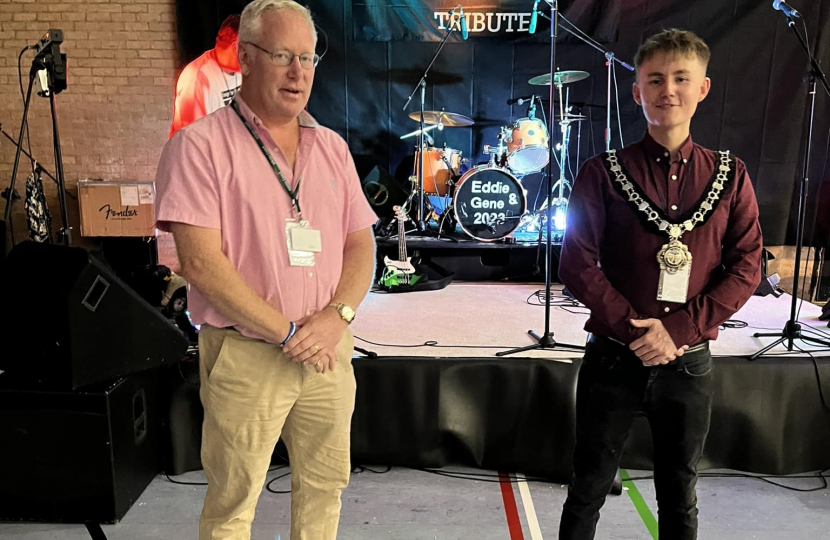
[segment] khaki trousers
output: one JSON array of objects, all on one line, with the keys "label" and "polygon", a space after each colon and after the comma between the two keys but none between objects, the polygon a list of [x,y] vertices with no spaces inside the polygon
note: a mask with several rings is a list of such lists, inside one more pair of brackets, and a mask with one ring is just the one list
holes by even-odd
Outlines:
[{"label": "khaki trousers", "polygon": [[356,384],[351,363],[354,339],[348,331],[337,347],[338,362],[334,371],[320,374],[311,366],[295,363],[283,354],[278,346],[247,338],[232,329],[219,329],[204,325],[199,335],[201,387],[200,394],[205,413],[202,432],[201,460],[208,480],[208,488],[199,525],[199,540],[248,540],[258,498],[262,490],[274,448],[281,435],[287,446],[291,463],[291,540],[334,540],[337,533],[341,506],[340,493],[348,484],[350,472],[350,424],[354,408]]}]

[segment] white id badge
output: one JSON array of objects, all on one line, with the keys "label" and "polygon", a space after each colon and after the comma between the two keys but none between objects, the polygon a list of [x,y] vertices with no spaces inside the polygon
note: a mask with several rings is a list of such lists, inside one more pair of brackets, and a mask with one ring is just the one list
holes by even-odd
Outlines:
[{"label": "white id badge", "polygon": [[309,224],[306,220],[299,221],[295,219],[286,219],[286,237],[290,266],[313,267],[315,264],[314,251],[309,249],[308,239],[304,237],[304,233],[300,232],[297,236],[296,241],[294,231],[311,231],[316,232],[318,237],[320,233],[310,228]]},{"label": "white id badge", "polygon": [[687,263],[683,268],[672,274],[664,270],[660,271],[660,276],[658,288],[657,299],[659,301],[677,303],[686,303],[690,278],[691,263]]},{"label": "white id badge", "polygon": [[322,251],[321,231],[311,228],[296,227],[290,230],[291,239],[292,245],[295,249],[309,252],[318,253]]}]

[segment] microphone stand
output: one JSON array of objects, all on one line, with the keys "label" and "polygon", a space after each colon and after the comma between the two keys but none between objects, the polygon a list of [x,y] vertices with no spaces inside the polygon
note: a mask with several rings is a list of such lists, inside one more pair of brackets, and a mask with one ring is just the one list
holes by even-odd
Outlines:
[{"label": "microphone stand", "polygon": [[[553,205],[547,207],[546,234],[545,288],[546,292],[545,303],[545,320],[544,333],[540,335],[531,330],[527,332],[538,342],[532,345],[495,353],[499,357],[521,352],[532,350],[561,348],[575,350],[585,350],[584,346],[557,343],[550,328],[551,275],[552,271],[551,264],[551,253],[552,231],[551,227],[552,217],[551,212]],[[550,55],[550,64],[551,82],[549,90],[549,102],[548,127],[549,133],[553,134],[554,118],[554,88],[556,57],[556,45],[558,13],[558,0],[554,0],[552,5]],[[552,175],[553,153],[555,149],[552,143],[549,150],[550,154],[548,166],[546,184],[548,200],[551,200],[553,188],[551,181]],[[559,166],[564,167],[564,162]]]},{"label": "microphone stand", "polygon": [[415,87],[406,100],[402,108],[405,112],[416,92],[420,89],[420,111],[417,174],[417,184],[418,203],[416,219],[413,220],[415,223],[419,232],[425,232],[427,228],[425,217],[425,202],[423,181],[425,154],[425,121],[424,116],[425,104],[426,82],[427,76],[452,32],[456,29],[456,25],[460,25],[461,16],[453,20],[455,8],[450,13],[450,25],[448,29],[420,80]]},{"label": "microphone stand", "polygon": [[36,56],[32,63],[29,79],[29,83],[24,102],[24,108],[19,132],[10,184],[8,190],[9,196],[6,201],[4,212],[4,219],[7,223],[11,223],[11,216],[14,188],[19,167],[21,154],[23,150],[23,140],[32,94],[33,85],[39,71],[46,70],[49,83],[49,93],[53,138],[53,147],[57,179],[55,180],[58,188],[58,196],[62,225],[58,233],[61,243],[67,246],[71,246],[71,229],[68,224],[65,184],[57,117],[57,112],[53,71],[53,62],[48,55],[44,57]]},{"label": "microphone stand", "polygon": [[808,83],[809,115],[806,144],[802,165],[802,176],[799,189],[799,200],[797,221],[795,266],[790,317],[781,333],[756,333],[753,337],[778,337],[777,340],[752,355],[748,360],[753,361],[775,347],[785,342],[787,350],[792,352],[795,347],[794,342],[797,338],[807,343],[830,348],[830,341],[807,336],[802,333],[802,325],[797,321],[798,314],[797,310],[801,253],[803,247],[804,225],[808,192],[808,180],[814,118],[817,80],[821,82],[830,97],[830,86],[818,63],[798,29],[793,18],[788,16],[788,27],[792,29],[801,46],[810,60],[811,68],[806,78]]}]

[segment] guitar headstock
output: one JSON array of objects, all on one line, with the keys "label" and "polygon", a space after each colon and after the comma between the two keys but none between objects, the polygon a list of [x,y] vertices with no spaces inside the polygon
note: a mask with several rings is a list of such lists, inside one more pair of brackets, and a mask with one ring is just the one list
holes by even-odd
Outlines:
[{"label": "guitar headstock", "polygon": [[395,216],[399,221],[404,222],[408,220],[408,217],[404,207],[400,206],[394,206],[393,209],[395,213]]}]

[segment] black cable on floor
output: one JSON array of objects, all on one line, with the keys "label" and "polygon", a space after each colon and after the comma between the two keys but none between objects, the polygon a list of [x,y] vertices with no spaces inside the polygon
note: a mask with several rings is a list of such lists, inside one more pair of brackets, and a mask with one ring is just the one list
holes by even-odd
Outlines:
[{"label": "black cable on floor", "polygon": [[276,481],[286,477],[290,476],[291,472],[289,469],[289,471],[272,479],[266,484],[265,489],[269,492],[275,494],[290,494],[292,490],[275,490],[271,488],[271,484],[272,484]]},{"label": "black cable on floor", "polygon": [[364,472],[368,472],[376,474],[385,474],[391,471],[392,467],[387,465],[385,470],[375,470],[365,466],[359,465],[353,468],[352,474],[360,474]]},{"label": "black cable on floor", "polygon": [[828,401],[825,399],[823,387],[823,382],[821,378],[819,367],[818,363],[815,357],[813,356],[812,351],[808,351],[803,349],[796,345],[793,346],[801,352],[806,353],[810,358],[813,364],[817,383],[818,391],[821,402],[825,409],[830,410],[830,406],[828,406]]},{"label": "black cable on floor", "polygon": [[453,345],[441,344],[437,341],[432,340],[426,341],[420,344],[393,344],[373,342],[355,335],[355,339],[371,345],[385,347],[410,348],[432,347],[433,348],[449,348],[472,349],[510,349],[516,346],[497,346],[493,345],[489,346],[485,345]]},{"label": "black cable on floor", "polygon": [[[276,490],[271,487],[271,484],[276,481],[290,476],[291,472],[289,471],[272,479],[266,484],[265,489],[269,492],[275,494],[290,494],[292,490]],[[352,470],[352,474],[355,475],[365,472],[370,472],[376,474],[384,474],[390,472],[392,467],[387,465],[386,470],[376,470],[363,466],[355,466]]]},{"label": "black cable on floor", "polygon": [[[169,473],[164,472],[163,475],[168,481],[174,484],[182,485],[201,486],[206,486],[209,484],[206,482],[187,482],[175,480],[170,477]],[[279,465],[269,468],[268,472],[271,472],[283,469],[288,465]]]},{"label": "black cable on floor", "polygon": [[168,473],[163,473],[165,478],[170,482],[174,484],[182,485],[201,486],[208,486],[207,482],[187,482],[175,480],[170,477]]},{"label": "black cable on floor", "polygon": [[[698,478],[747,478],[760,480],[774,486],[797,492],[811,492],[820,491],[828,488],[827,476],[825,475],[830,469],[826,469],[814,475],[754,475],[742,473],[699,473]],[[813,479],[818,478],[822,480],[822,486],[813,488],[797,488],[773,482],[769,478],[784,479]],[[635,477],[623,480],[624,483],[628,482],[646,480],[653,480],[654,475]]]},{"label": "black cable on floor", "polygon": [[[827,474],[830,469],[825,469],[814,475],[756,475],[744,473],[700,473],[698,478],[746,478],[760,480],[774,486],[793,491],[802,492],[813,492],[828,489]],[[408,469],[444,477],[475,482],[507,484],[530,483],[561,484],[550,479],[537,477],[511,478],[504,480],[497,474],[489,473],[481,473],[425,468],[408,468]],[[769,479],[817,479],[821,479],[823,485],[812,488],[797,488],[773,482]],[[386,474],[392,470],[392,466],[388,466],[383,470],[377,470],[361,465],[353,466],[352,474],[356,475],[366,472],[377,474]],[[265,487],[268,492],[275,494],[290,494],[292,490],[275,490],[270,486],[275,482],[291,475],[291,470],[270,480]],[[653,475],[632,477],[622,481],[629,482],[648,480],[653,480]],[[166,474],[168,480],[176,484],[187,485],[207,485],[204,483],[195,483],[174,481]],[[286,468],[287,464],[270,469],[269,472]]]},{"label": "black cable on floor", "polygon": [[435,469],[417,468],[410,469],[450,478],[487,483],[511,484],[526,483],[537,483],[560,484],[549,479],[532,477],[527,477],[520,479],[516,479],[502,480],[498,474],[484,473],[471,473],[460,471],[447,471]]},{"label": "black cable on floor", "polygon": [[730,319],[721,324],[721,330],[732,329],[741,329],[749,327],[748,323],[738,320],[734,320]]}]

